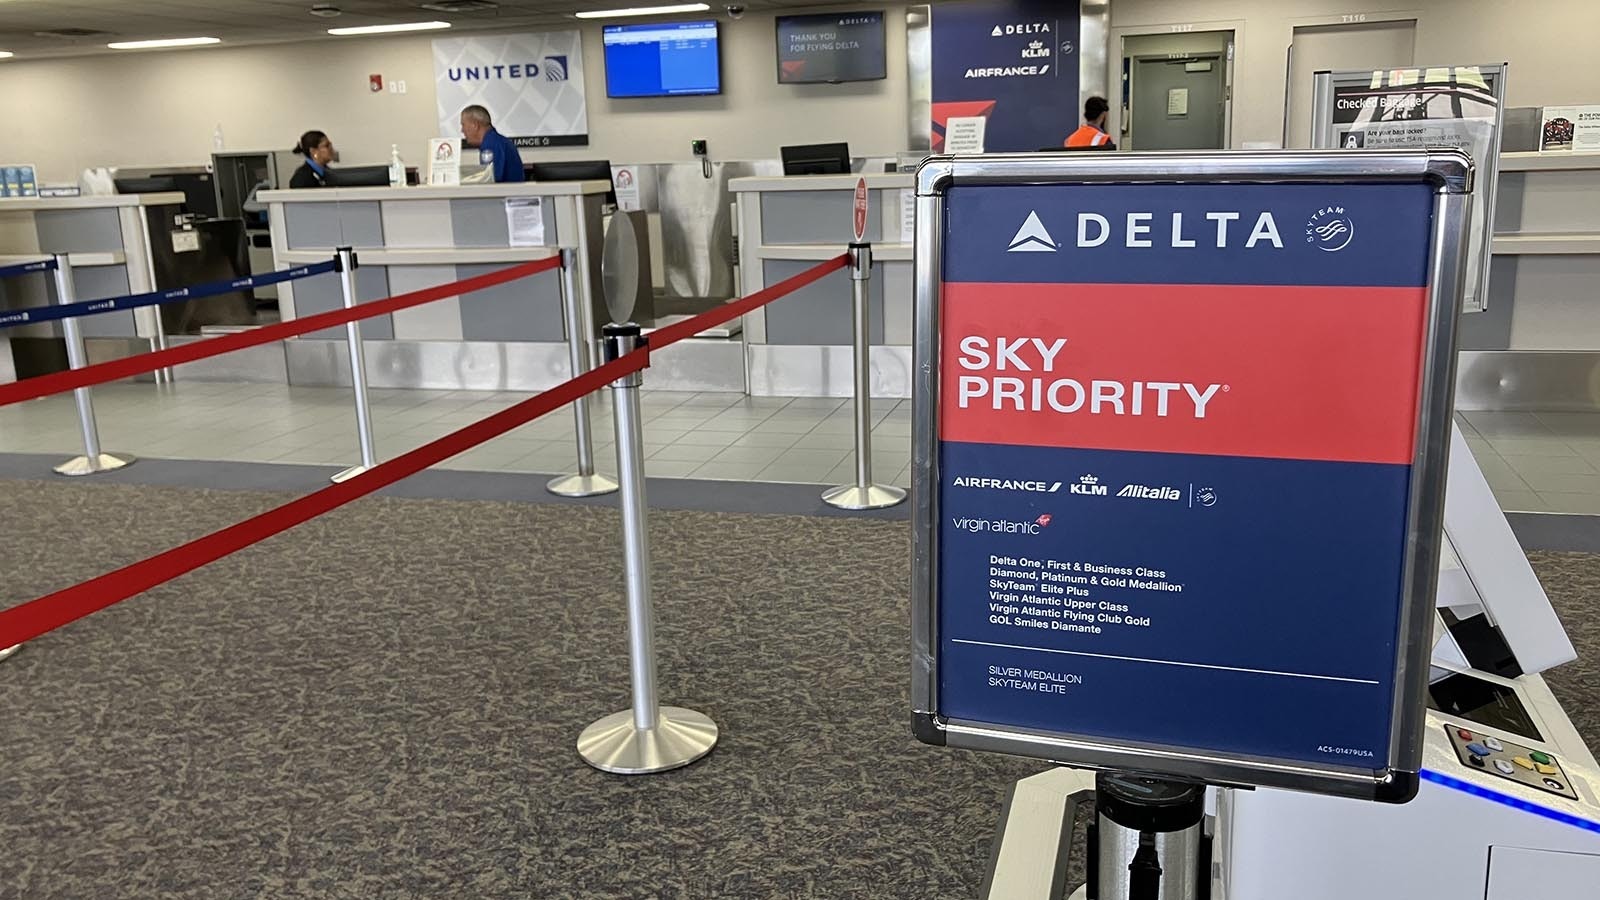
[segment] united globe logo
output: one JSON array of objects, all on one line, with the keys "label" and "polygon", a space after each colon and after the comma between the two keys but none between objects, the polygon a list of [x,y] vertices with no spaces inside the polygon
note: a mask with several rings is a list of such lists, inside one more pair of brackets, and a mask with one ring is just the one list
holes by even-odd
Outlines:
[{"label": "united globe logo", "polygon": [[1342,206],[1329,206],[1317,210],[1309,219],[1305,228],[1306,242],[1325,252],[1336,252],[1343,249],[1352,242],[1355,231],[1353,219]]}]

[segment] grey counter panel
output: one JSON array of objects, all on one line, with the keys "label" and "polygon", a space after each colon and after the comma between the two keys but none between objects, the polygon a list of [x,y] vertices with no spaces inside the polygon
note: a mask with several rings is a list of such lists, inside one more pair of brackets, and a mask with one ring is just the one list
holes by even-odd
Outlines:
[{"label": "grey counter panel", "polygon": [[[506,247],[510,245],[509,231],[504,198],[490,199],[454,199],[450,201],[451,223],[456,247]],[[541,212],[544,226],[545,246],[555,246],[557,241],[557,226],[553,198],[541,198]]]},{"label": "grey counter panel", "polygon": [[34,213],[39,248],[46,253],[79,252],[118,252],[124,250],[119,210],[115,208],[41,210]]},{"label": "grey counter panel", "polygon": [[[343,304],[339,277],[320,276],[299,281],[294,285],[294,304],[296,317],[304,317],[341,308]],[[387,267],[377,266],[361,266],[356,271],[356,295],[358,304],[390,297]],[[368,340],[389,340],[393,338],[392,316],[384,315],[362,321],[360,327],[362,336]],[[340,327],[316,331],[306,335],[305,339],[345,339],[347,329]],[[305,204],[312,207],[319,204]]]},{"label": "grey counter panel", "polygon": [[383,246],[384,242],[380,207],[379,203],[370,201],[290,203],[283,206],[290,249],[351,247],[360,248],[374,248]]},{"label": "grey counter panel", "polygon": [[[761,193],[762,243],[769,245],[847,243],[853,240],[853,191],[779,191]],[[880,206],[884,190],[869,191],[869,211],[864,241],[875,242],[882,240]]]},{"label": "grey counter panel", "polygon": [[[785,345],[849,345],[853,343],[853,305],[852,288],[847,270],[838,270],[827,275],[817,281],[765,307],[766,343]],[[869,289],[870,344],[884,344],[884,292],[883,263],[875,263]],[[798,274],[816,265],[809,261],[767,260],[763,263],[764,284],[771,285]]]},{"label": "grey counter panel", "polygon": [[[550,271],[459,296],[463,339],[467,341],[530,341],[557,342],[565,340],[559,272]],[[456,266],[458,280],[502,270],[506,267],[501,264]]]}]

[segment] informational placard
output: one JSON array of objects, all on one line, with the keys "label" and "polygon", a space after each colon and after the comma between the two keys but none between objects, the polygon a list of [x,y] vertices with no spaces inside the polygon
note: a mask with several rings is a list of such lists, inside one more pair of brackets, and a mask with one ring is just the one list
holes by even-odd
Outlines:
[{"label": "informational placard", "polygon": [[864,177],[858,179],[853,195],[852,212],[852,221],[854,241],[859,243],[863,240],[867,227],[869,212],[869,202],[870,194]]},{"label": "informational placard", "polygon": [[656,211],[658,204],[658,184],[654,166],[612,165],[612,179],[618,208],[625,211]]},{"label": "informational placard", "polygon": [[35,166],[31,164],[14,164],[10,165],[0,165],[0,197],[33,197],[38,195],[38,186]]},{"label": "informational placard", "polygon": [[951,117],[946,124],[946,132],[945,149],[947,153],[968,155],[973,154],[982,154],[985,150],[985,139],[987,119],[982,116]]},{"label": "informational placard", "polygon": [[429,141],[428,155],[427,184],[431,186],[454,186],[461,184],[461,139],[437,138]]},{"label": "informational placard", "polygon": [[1545,107],[1542,112],[1541,142],[1540,147],[1541,152],[1600,152],[1600,105],[1583,106]]},{"label": "informational placard", "polygon": [[833,83],[884,79],[887,74],[886,35],[882,11],[851,11],[849,12],[777,17],[775,21],[779,83]]},{"label": "informational placard", "polygon": [[522,197],[520,198],[507,198],[504,202],[508,228],[509,245],[515,247],[532,247],[543,246],[547,243],[541,197]]},{"label": "informational placard", "polygon": [[1031,151],[1059,145],[1079,125],[1082,107],[1076,49],[1080,20],[1078,3],[1063,4],[1054,0],[958,0],[933,4],[930,10],[931,88],[930,145],[935,152],[954,153],[946,143],[951,118],[982,117],[987,120],[987,152]]},{"label": "informational placard", "polygon": [[1478,169],[1472,214],[1472,238],[1467,246],[1469,275],[1463,302],[1463,311],[1476,312],[1486,308],[1492,222],[1503,111],[1506,66],[1486,65],[1318,72],[1314,81],[1313,146],[1320,148],[1363,149],[1457,147],[1471,154]]},{"label": "informational placard", "polygon": [[913,512],[918,676],[913,688],[923,740],[1231,783],[1292,787],[1395,800],[1408,798],[1419,762],[1426,645],[1440,537],[1455,283],[1430,285],[1436,242],[1459,254],[1467,161],[1462,155],[1407,152],[1362,160],[1340,153],[1273,159],[1196,155],[1192,177],[1168,156],[1132,156],[1104,165],[1042,156],[966,163],[931,160],[919,175],[920,212],[945,224],[918,234],[916,321],[937,323],[919,333],[913,370],[928,373],[913,393],[926,429],[915,437],[918,508]]},{"label": "informational placard", "polygon": [[1167,93],[1167,116],[1186,116],[1188,112],[1189,88],[1170,88]]},{"label": "informational placard", "polygon": [[579,30],[553,32],[490,35],[437,39],[432,42],[440,136],[460,135],[459,115],[467,105],[482,105],[490,111],[496,130],[522,147],[586,146],[588,142],[582,43]]}]

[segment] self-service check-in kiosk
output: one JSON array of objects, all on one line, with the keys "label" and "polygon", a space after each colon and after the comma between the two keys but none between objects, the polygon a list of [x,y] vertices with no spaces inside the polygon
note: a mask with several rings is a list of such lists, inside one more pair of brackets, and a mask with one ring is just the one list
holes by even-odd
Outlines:
[{"label": "self-service check-in kiosk", "polygon": [[[1364,153],[1134,154],[1111,157],[1001,156],[928,160],[918,176],[912,686],[914,730],[927,743],[1024,755],[1069,766],[1019,782],[1006,802],[985,896],[1060,898],[1072,820],[1091,798],[1088,896],[1165,900],[1220,898],[1447,896],[1427,870],[1444,862],[1402,859],[1420,840],[1409,830],[1456,804],[1491,804],[1533,831],[1567,830],[1526,846],[1572,851],[1594,839],[1592,762],[1534,673],[1572,653],[1464,447],[1445,502],[1454,356],[1472,163],[1454,150]],[[1448,809],[1449,826],[1483,839],[1460,810]],[[1460,863],[1462,848],[1440,829],[1439,853]],[[1481,894],[1488,860],[1481,843],[1471,869]],[[1491,659],[1502,674],[1476,674]],[[1380,869],[1411,865],[1404,878]]]}]

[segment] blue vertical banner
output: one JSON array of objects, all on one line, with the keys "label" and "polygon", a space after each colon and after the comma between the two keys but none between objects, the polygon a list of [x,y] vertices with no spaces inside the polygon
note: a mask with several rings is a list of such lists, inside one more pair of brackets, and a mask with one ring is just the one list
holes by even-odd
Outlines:
[{"label": "blue vertical banner", "polygon": [[946,127],[952,118],[985,118],[984,152],[1032,151],[1058,145],[1078,126],[1080,118],[1077,46],[1079,27],[1078,4],[1046,0],[968,0],[933,5],[931,13],[931,149],[943,153]]}]

